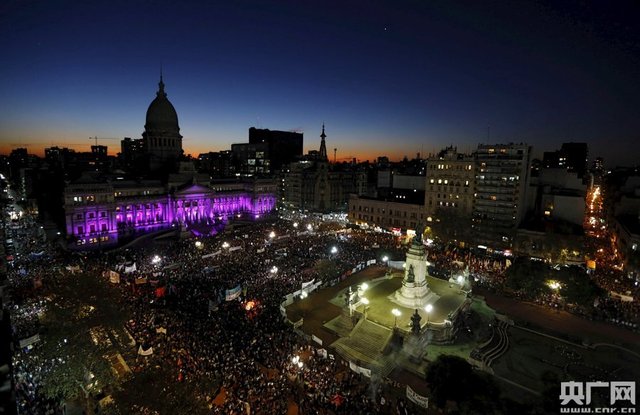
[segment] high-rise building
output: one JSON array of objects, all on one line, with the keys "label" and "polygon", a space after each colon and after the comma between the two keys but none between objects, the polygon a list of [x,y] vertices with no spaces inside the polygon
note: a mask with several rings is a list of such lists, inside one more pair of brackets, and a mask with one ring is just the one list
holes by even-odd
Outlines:
[{"label": "high-rise building", "polygon": [[142,160],[144,153],[144,139],[132,139],[129,137],[125,137],[121,142],[120,162],[125,169],[130,170],[135,170],[136,165]]},{"label": "high-rise building", "polygon": [[543,167],[548,168],[561,168],[577,173],[578,177],[582,179],[587,171],[588,163],[588,145],[585,143],[576,143],[570,142],[568,143],[563,143],[560,150],[549,152],[544,152],[543,157]]},{"label": "high-rise building", "polygon": [[473,210],[475,175],[476,169],[474,155],[458,153],[456,147],[447,147],[434,157],[427,159],[427,166],[424,204],[426,216],[434,216],[440,211],[448,210],[465,217],[470,218]]},{"label": "high-rise building", "polygon": [[477,149],[476,156],[476,172],[475,195],[473,211],[473,235],[477,244],[496,249],[508,249],[512,247],[515,231],[526,213],[525,194],[528,180],[531,151],[531,147],[525,144],[502,144],[490,145],[480,144]]},{"label": "high-rise building", "polygon": [[168,99],[164,89],[165,85],[161,74],[157,95],[148,108],[146,115],[145,131],[142,135],[143,137],[145,154],[148,159],[149,167],[150,171],[156,171],[162,168],[172,170],[175,168],[176,163],[183,153],[182,146],[182,137],[180,134],[177,112],[172,104]]},{"label": "high-rise building", "polygon": [[238,143],[231,145],[231,151],[236,172],[241,174],[250,176],[257,175],[261,176],[270,174],[271,171],[269,147],[268,143]]},{"label": "high-rise building", "polygon": [[273,172],[281,170],[283,165],[293,162],[303,155],[303,133],[281,131],[265,129],[258,129],[252,126],[249,130],[249,144],[256,144],[265,143],[267,146],[267,152],[269,159],[270,170]]}]

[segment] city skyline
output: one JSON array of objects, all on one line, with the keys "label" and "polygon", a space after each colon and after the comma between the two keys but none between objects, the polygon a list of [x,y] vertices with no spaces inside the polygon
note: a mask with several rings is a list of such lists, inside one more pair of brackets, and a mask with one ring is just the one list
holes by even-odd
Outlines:
[{"label": "city skyline", "polygon": [[53,3],[11,2],[3,10],[0,48],[8,63],[0,69],[0,154],[20,146],[40,155],[45,147],[64,146],[87,152],[94,136],[114,154],[119,151],[119,141],[99,138],[139,138],[144,128],[144,114],[155,94],[162,65],[167,94],[178,114],[185,153],[192,154],[229,149],[232,143],[247,142],[249,127],[305,132],[305,151],[318,148],[322,123],[326,124],[328,152],[338,147],[338,161],[354,158],[365,161],[384,155],[397,159],[436,152],[449,144],[470,152],[480,143],[528,142],[537,154],[558,149],[562,142],[588,142],[591,157],[603,156],[608,165],[635,163],[635,154],[625,150],[637,140],[640,122],[634,113],[640,105],[638,34],[631,23],[637,7],[631,3],[617,3],[614,9],[596,5],[566,6],[541,3],[480,5],[476,4],[440,5],[407,2],[340,3],[250,2],[211,4],[159,2],[95,2],[90,4],[62,1]]}]

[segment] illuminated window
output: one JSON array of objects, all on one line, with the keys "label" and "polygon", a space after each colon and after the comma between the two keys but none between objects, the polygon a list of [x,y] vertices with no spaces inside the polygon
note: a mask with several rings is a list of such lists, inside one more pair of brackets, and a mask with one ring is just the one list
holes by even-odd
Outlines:
[{"label": "illuminated window", "polygon": [[432,184],[436,181],[434,179],[430,179],[430,183]]},{"label": "illuminated window", "polygon": [[446,178],[444,181],[444,184],[448,184],[448,180]]},{"label": "illuminated window", "polygon": [[442,179],[438,179],[438,184],[441,184],[442,183]]}]

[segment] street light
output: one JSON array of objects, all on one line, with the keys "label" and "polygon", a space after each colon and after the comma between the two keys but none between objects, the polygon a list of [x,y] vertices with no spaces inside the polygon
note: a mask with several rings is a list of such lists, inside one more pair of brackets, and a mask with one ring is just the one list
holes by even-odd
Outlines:
[{"label": "street light", "polygon": [[311,224],[308,224],[307,226],[307,230],[310,231],[312,231],[313,228]]},{"label": "street light", "polygon": [[222,247],[224,249],[226,249],[230,247],[230,244],[227,242],[223,242]]},{"label": "street light", "polygon": [[331,254],[334,254],[335,255],[338,251],[337,247],[333,246],[331,249]]},{"label": "street light", "polygon": [[401,315],[401,311],[396,308],[394,308],[393,310],[392,308],[392,313],[394,316],[394,328],[398,327],[397,326],[397,318]]},{"label": "street light", "polygon": [[273,239],[276,235],[274,231],[271,231],[269,234],[269,238]]},{"label": "street light", "polygon": [[370,303],[368,299],[364,297],[362,297],[361,300],[362,304],[364,305],[363,310],[364,319],[366,320],[367,316],[367,311],[369,303]]},{"label": "street light", "polygon": [[300,295],[300,298],[303,299],[307,298],[308,297],[308,293],[306,291],[302,291]]},{"label": "street light", "polygon": [[157,255],[155,255],[152,259],[152,264],[156,265],[160,263],[161,262],[161,258]]},{"label": "street light", "polygon": [[297,229],[298,227],[298,222],[294,222],[293,225],[293,227]]},{"label": "street light", "polygon": [[383,262],[386,263],[388,262],[389,258],[388,256],[383,256],[382,259]]},{"label": "street light", "polygon": [[204,244],[200,241],[196,241],[195,243],[195,247],[199,249],[202,249],[203,245]]},{"label": "street light", "polygon": [[433,306],[431,304],[427,304],[425,307],[425,311],[427,315],[427,326],[428,328],[430,314],[433,309]]}]

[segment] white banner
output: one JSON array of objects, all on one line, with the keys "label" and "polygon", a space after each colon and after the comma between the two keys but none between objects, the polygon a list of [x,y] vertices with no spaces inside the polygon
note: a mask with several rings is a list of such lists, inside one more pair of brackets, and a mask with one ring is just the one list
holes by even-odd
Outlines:
[{"label": "white banner", "polygon": [[221,254],[221,252],[219,249],[218,251],[210,253],[210,254],[203,255],[202,258],[205,259],[211,257],[217,256],[217,255]]},{"label": "white banner", "polygon": [[237,250],[241,250],[243,248],[240,246],[229,247],[229,252],[233,252]]},{"label": "white banner", "polygon": [[613,297],[617,298],[624,302],[633,302],[634,298],[631,296],[626,295],[612,291],[610,291],[610,296]]},{"label": "white banner", "polygon": [[265,252],[265,248],[260,248],[255,252],[259,253],[263,253]]},{"label": "white banner", "polygon": [[323,345],[322,339],[321,339],[318,337],[314,335],[312,335],[312,337],[313,341],[314,341],[320,345]]},{"label": "white banner", "polygon": [[326,349],[318,349],[317,352],[317,354],[327,360],[328,354]]},{"label": "white banner", "polygon": [[406,390],[406,395],[409,400],[420,406],[424,408],[428,408],[428,406],[429,398],[423,396],[418,394],[414,391],[412,390],[410,386],[407,385]]},{"label": "white banner", "polygon": [[146,350],[143,349],[142,345],[140,345],[138,350],[138,354],[144,356],[148,356],[153,354],[153,349],[154,348],[150,347]]},{"label": "white banner", "polygon": [[303,289],[308,286],[312,284],[313,284],[315,279],[310,280],[312,281],[304,282],[302,284],[302,289]]},{"label": "white banner", "polygon": [[130,266],[125,266],[124,269],[124,273],[131,273],[136,271],[137,269],[136,263],[132,263],[134,264]]},{"label": "white banner", "polygon": [[20,339],[19,344],[20,348],[23,348],[33,344],[39,341],[40,340],[39,335],[40,334],[36,334],[32,336],[21,340]]},{"label": "white banner", "polygon": [[349,364],[350,369],[355,372],[358,373],[360,373],[368,377],[371,377],[371,371],[372,370],[361,367],[350,361]]}]

